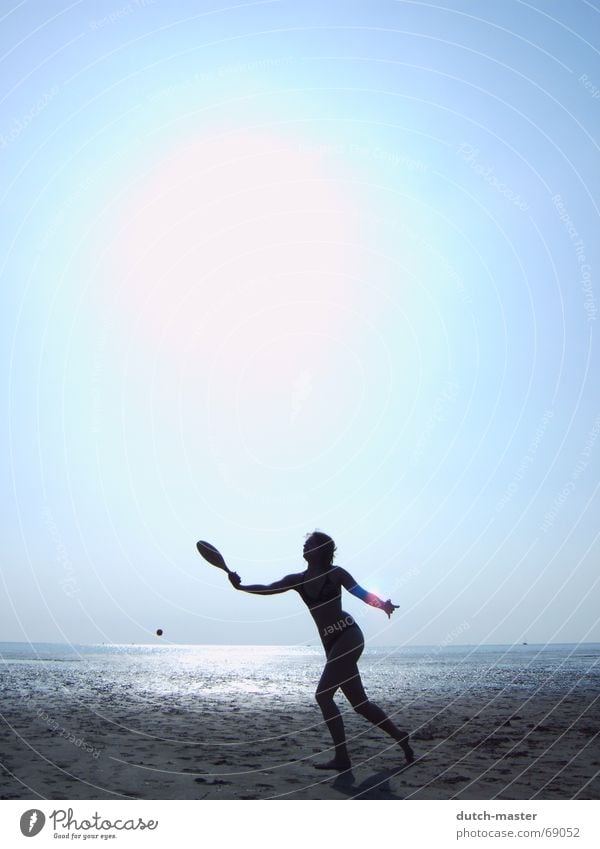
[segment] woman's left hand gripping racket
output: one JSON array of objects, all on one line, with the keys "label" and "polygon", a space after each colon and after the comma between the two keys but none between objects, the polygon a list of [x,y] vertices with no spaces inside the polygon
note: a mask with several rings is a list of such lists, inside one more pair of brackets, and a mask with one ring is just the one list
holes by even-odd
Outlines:
[{"label": "woman's left hand gripping racket", "polygon": [[229,569],[219,551],[211,544],[205,541],[198,541],[196,545],[198,551],[204,559],[211,564],[225,571],[227,574],[231,584],[238,590],[240,586],[241,580],[238,574]]}]

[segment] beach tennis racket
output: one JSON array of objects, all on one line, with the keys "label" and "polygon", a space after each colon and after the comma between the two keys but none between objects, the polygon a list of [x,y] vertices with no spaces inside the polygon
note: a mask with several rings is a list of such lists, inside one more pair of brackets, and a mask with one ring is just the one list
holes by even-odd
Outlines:
[{"label": "beach tennis racket", "polygon": [[205,560],[212,565],[223,570],[228,574],[232,574],[219,551],[211,544],[205,541],[199,540],[196,545],[198,551]]}]

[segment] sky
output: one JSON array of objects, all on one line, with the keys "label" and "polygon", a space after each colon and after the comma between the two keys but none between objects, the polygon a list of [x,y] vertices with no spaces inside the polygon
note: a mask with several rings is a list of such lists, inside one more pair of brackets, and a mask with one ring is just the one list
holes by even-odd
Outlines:
[{"label": "sky", "polygon": [[0,6],[0,282],[2,538],[0,641],[119,643],[162,643],[315,644],[318,634],[296,592],[265,599],[237,592],[195,552],[198,538],[213,542],[246,583],[265,583],[301,569],[303,536],[317,527],[334,536],[337,559],[361,585],[401,606],[391,619],[348,596],[344,607],[358,617],[370,645],[439,645],[600,641],[599,537],[600,395],[598,391],[600,55],[600,8],[594,2],[467,2],[241,2],[167,0],[10,2]]}]

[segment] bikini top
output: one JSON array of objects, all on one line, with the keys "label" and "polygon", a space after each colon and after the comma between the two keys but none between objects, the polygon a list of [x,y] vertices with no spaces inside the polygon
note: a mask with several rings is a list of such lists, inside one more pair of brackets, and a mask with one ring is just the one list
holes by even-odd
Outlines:
[{"label": "bikini top", "polygon": [[[322,606],[328,602],[341,597],[341,587],[335,584],[330,577],[330,573],[327,572],[325,578],[317,596],[314,597],[306,592],[304,579],[295,587],[303,600],[310,609]],[[309,586],[315,579],[312,579],[308,581]]]}]

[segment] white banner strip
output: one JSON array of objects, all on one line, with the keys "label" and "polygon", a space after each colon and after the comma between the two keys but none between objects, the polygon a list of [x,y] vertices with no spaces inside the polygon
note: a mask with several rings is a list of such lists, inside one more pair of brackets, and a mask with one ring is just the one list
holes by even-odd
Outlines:
[{"label": "white banner strip", "polygon": [[226,800],[84,801],[7,800],[0,803],[0,846],[10,847],[59,845],[67,841],[90,845],[202,847],[210,841],[228,847],[255,844],[263,849],[298,848],[314,844],[320,846],[347,839],[352,847],[370,846],[376,843],[444,849],[453,845],[477,849],[484,846],[531,847],[533,840],[542,846],[596,849],[600,846],[600,801],[414,801],[392,800],[384,802],[369,800],[343,805],[334,801],[230,801]]}]

